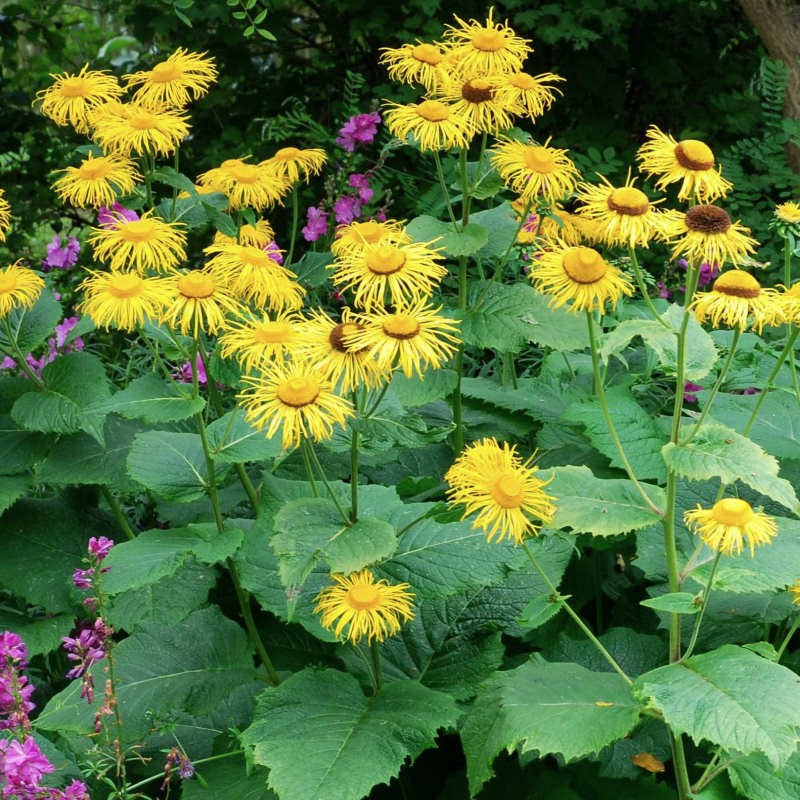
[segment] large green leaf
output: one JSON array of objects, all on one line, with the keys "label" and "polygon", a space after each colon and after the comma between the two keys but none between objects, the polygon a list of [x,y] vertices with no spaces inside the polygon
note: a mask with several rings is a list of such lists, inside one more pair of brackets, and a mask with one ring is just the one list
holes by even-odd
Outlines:
[{"label": "large green leaf", "polygon": [[414,681],[399,681],[384,685],[374,697],[366,698],[355,678],[339,671],[306,669],[292,676],[278,687],[268,688],[260,695],[253,723],[242,735],[243,744],[251,749],[254,762],[269,768],[269,784],[282,800],[362,800],[375,785],[387,782],[396,775],[407,758],[415,759],[424,749],[434,746],[437,729],[453,727],[460,713],[450,696],[429,689]]},{"label": "large green leaf", "polygon": [[8,630],[16,633],[24,639],[30,657],[60,649],[62,637],[69,634],[74,625],[74,616],[70,614],[60,614],[39,618],[31,618],[23,614],[0,610],[0,631]]},{"label": "large green leaf", "polygon": [[669,442],[661,449],[664,460],[678,475],[693,480],[706,480],[713,477],[719,477],[723,483],[730,484],[741,481],[756,491],[764,494],[793,511],[798,508],[798,499],[791,484],[778,476],[779,468],[777,460],[752,441],[732,429],[717,423],[704,424],[688,444],[679,445]]},{"label": "large green leaf", "polygon": [[440,221],[428,215],[422,215],[411,220],[407,226],[407,233],[417,242],[433,242],[432,246],[443,250],[444,254],[454,258],[472,255],[487,244],[489,237],[489,230],[481,225],[472,223],[463,228],[460,224],[454,228],[453,224]]},{"label": "large green leaf", "polygon": [[[32,308],[26,311],[20,308],[12,310],[7,317],[12,333],[22,353],[27,353],[34,350],[51,336],[62,315],[62,308],[49,288],[45,288]],[[0,346],[7,350],[9,343],[5,330],[0,327]]]},{"label": "large green leaf", "polygon": [[631,695],[630,687],[615,673],[592,672],[576,664],[547,662],[531,660],[513,670],[499,673],[486,684],[484,690],[466,716],[461,733],[471,794],[475,795],[492,775],[492,762],[501,751],[526,753],[536,750],[540,756],[557,753],[567,761],[598,753],[603,747],[627,735],[636,724],[641,709]]},{"label": "large green leaf", "polygon": [[193,416],[204,408],[205,402],[202,397],[193,397],[185,386],[182,390],[177,383],[165,380],[152,373],[148,373],[132,381],[126,388],[96,406],[97,410],[117,413],[124,417],[138,419],[155,424],[177,421]]},{"label": "large green leaf", "polygon": [[515,215],[509,203],[504,203],[493,208],[470,214],[470,220],[483,226],[489,231],[489,238],[487,243],[479,252],[478,256],[482,259],[496,259],[502,256],[507,256],[510,247],[514,241],[518,230],[518,223]]},{"label": "large green leaf", "polygon": [[[551,528],[569,528],[576,533],[589,533],[596,536],[611,536],[643,528],[658,522],[661,518],[648,507],[630,479],[597,479],[586,466],[565,466],[543,471],[540,476],[544,479],[553,476],[545,491],[555,497],[556,515],[550,524]],[[663,509],[667,505],[664,489],[650,484],[641,484],[655,506]]]},{"label": "large green leaf", "polygon": [[[613,425],[624,447],[626,455],[638,479],[654,479],[663,482],[666,478],[666,467],[660,451],[667,438],[650,415],[636,401],[627,388],[613,387],[607,391],[607,400]],[[596,398],[571,405],[561,419],[583,425],[587,436],[595,448],[608,458],[613,466],[624,468],[619,453],[605,420],[600,402]]]},{"label": "large green leaf", "polygon": [[640,676],[635,683],[635,692],[641,699],[659,710],[673,730],[688,734],[699,744],[705,740],[729,750],[734,750],[746,755],[760,751],[775,767],[781,767],[795,751],[800,741],[800,677],[788,669],[765,659],[746,649],[726,644],[716,650],[692,657],[683,662],[662,667]]},{"label": "large green leaf", "polygon": [[260,431],[249,424],[238,410],[233,410],[209,425],[207,432],[212,458],[219,463],[237,463],[271,461],[281,452],[281,441],[279,436],[268,438]]},{"label": "large green leaf", "polygon": [[0,477],[0,514],[8,509],[19,499],[27,493],[31,485],[31,479],[26,476],[9,476],[7,477]]},{"label": "large green leaf", "polygon": [[267,788],[267,772],[264,768],[248,766],[240,755],[235,755],[210,763],[198,765],[196,769],[197,779],[184,781],[181,786],[181,800],[278,800],[277,796]]},{"label": "large green leaf", "polygon": [[751,800],[796,800],[800,795],[800,752],[796,752],[778,769],[764,756],[758,753],[742,758],[734,759],[728,770],[733,785],[740,793]]},{"label": "large green leaf", "polygon": [[42,433],[28,431],[21,428],[7,415],[0,415],[0,475],[13,475],[20,472],[24,472],[46,456],[53,437]]}]

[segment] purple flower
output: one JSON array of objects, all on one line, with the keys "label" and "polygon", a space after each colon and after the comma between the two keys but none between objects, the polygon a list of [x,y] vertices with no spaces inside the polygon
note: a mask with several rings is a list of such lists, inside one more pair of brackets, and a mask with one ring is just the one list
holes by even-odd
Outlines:
[{"label": "purple flower", "polygon": [[744,389],[742,392],[743,395],[751,395],[758,394],[762,391],[756,387],[751,386]]},{"label": "purple flower", "polygon": [[690,382],[686,382],[684,386],[684,403],[697,403],[698,401],[697,392],[701,391],[704,387],[700,385]]},{"label": "purple flower", "polygon": [[283,266],[284,259],[281,251],[277,243],[273,240],[268,243],[264,249],[272,260],[278,264]]},{"label": "purple flower", "polygon": [[88,553],[97,557],[97,561],[102,562],[116,542],[104,536],[98,537],[90,537],[88,544]]},{"label": "purple flower", "polygon": [[361,203],[358,197],[343,195],[336,200],[333,207],[335,216],[337,223],[345,225],[349,224],[354,221],[360,216],[361,210]]},{"label": "purple flower", "polygon": [[[186,362],[179,367],[179,369],[171,376],[180,382],[189,383],[193,382],[193,374],[191,362]],[[195,361],[198,379],[198,384],[203,386],[207,385],[207,371],[201,358],[198,354]]]},{"label": "purple flower", "polygon": [[352,116],[340,130],[336,142],[350,153],[354,151],[357,143],[372,143],[377,133],[377,127],[381,121],[380,113],[374,112]]},{"label": "purple flower", "polygon": [[302,229],[302,234],[306,241],[313,242],[328,233],[328,213],[319,208],[311,206],[307,210],[307,224]]},{"label": "purple flower", "polygon": [[36,790],[43,775],[54,771],[54,767],[43,754],[32,736],[28,736],[23,742],[13,739],[0,741],[0,775],[4,776],[7,782],[3,792],[3,797],[16,798],[14,797],[28,798]]},{"label": "purple flower", "polygon": [[88,589],[92,588],[92,577],[94,573],[94,569],[90,568],[91,569],[75,569],[73,573],[72,580],[75,587],[81,589]]},{"label": "purple flower", "polygon": [[139,219],[139,215],[133,210],[126,208],[116,201],[110,208],[103,206],[98,210],[98,224],[103,227],[110,228],[116,227],[120,216],[129,221],[134,221]]},{"label": "purple flower", "polygon": [[92,666],[104,658],[107,652],[108,641],[113,632],[112,628],[106,625],[103,619],[98,616],[91,627],[85,627],[74,637],[63,637],[62,642],[68,659],[77,663],[74,667],[68,671],[66,677],[72,679],[80,677],[82,681],[80,696],[92,704],[94,696],[94,681],[92,676],[88,671]]},{"label": "purple flower", "polygon": [[354,173],[349,176],[349,186],[358,190],[358,197],[361,203],[368,203],[374,195],[374,191],[370,186],[366,175],[357,173]]},{"label": "purple flower", "polygon": [[663,282],[659,281],[656,285],[658,292],[658,296],[663,299],[670,299],[672,293]]},{"label": "purple flower", "polygon": [[77,780],[73,780],[60,794],[59,800],[90,800],[87,787],[82,781]]},{"label": "purple flower", "polygon": [[0,664],[6,661],[12,661],[17,662],[18,666],[23,670],[27,665],[27,648],[23,640],[18,634],[9,631],[0,632]]},{"label": "purple flower", "polygon": [[70,237],[66,245],[62,248],[60,237],[56,234],[47,247],[47,255],[42,261],[41,268],[43,272],[49,272],[54,268],[65,270],[75,265],[78,259],[78,255],[80,250],[80,244],[76,237]]},{"label": "purple flower", "polygon": [[718,264],[711,265],[707,263],[701,263],[698,278],[698,286],[705,286],[713,282],[718,277],[720,270]]}]

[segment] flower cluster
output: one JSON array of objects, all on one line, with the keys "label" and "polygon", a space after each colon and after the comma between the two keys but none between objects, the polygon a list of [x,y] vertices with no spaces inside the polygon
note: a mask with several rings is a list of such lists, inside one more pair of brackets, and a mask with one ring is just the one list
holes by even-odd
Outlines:
[{"label": "flower cluster", "polygon": [[80,244],[77,238],[73,236],[69,238],[66,244],[62,246],[60,237],[56,234],[47,247],[47,256],[42,260],[41,271],[45,273],[52,271],[55,268],[62,270],[67,270],[76,264],[80,250]]},{"label": "flower cluster", "polygon": [[27,667],[27,649],[21,637],[11,631],[5,631],[0,634],[0,729],[29,730],[31,725],[27,714],[36,707],[30,699],[35,689],[25,674]]},{"label": "flower cluster", "polygon": [[376,112],[353,115],[342,127],[336,139],[336,143],[349,152],[353,152],[358,144],[369,144],[374,140],[377,134],[377,129],[381,122],[381,116]]}]

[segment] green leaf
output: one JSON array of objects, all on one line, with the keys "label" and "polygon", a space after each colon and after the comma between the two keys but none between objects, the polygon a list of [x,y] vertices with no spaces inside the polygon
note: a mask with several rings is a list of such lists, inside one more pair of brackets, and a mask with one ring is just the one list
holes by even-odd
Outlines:
[{"label": "green leaf", "polygon": [[640,605],[660,611],[679,614],[692,615],[699,613],[700,607],[696,602],[697,596],[687,592],[676,592],[660,595],[655,597],[640,601]]},{"label": "green leaf", "polygon": [[400,403],[407,408],[416,407],[448,397],[455,388],[457,381],[457,373],[450,369],[440,369],[436,370],[427,370],[423,379],[416,375],[410,378],[406,377],[402,372],[395,372],[391,384],[391,391]]},{"label": "green leaf", "polygon": [[171,187],[185,191],[192,195],[196,195],[196,189],[192,180],[185,175],[168,166],[161,166],[153,170],[150,174],[153,181],[167,185]]},{"label": "green leaf", "polygon": [[641,699],[659,710],[674,731],[688,734],[698,745],[705,740],[729,750],[735,750],[745,755],[760,752],[776,767],[783,766],[796,750],[799,742],[798,725],[800,718],[800,677],[787,668],[766,660],[743,648],[727,645],[716,650],[692,657],[683,662],[662,667],[639,676],[633,689]]},{"label": "green leaf", "polygon": [[778,770],[763,755],[756,753],[743,758],[734,759],[728,770],[733,786],[743,795],[751,800],[796,800],[800,795],[800,752],[795,752]]},{"label": "green leaf", "polygon": [[184,781],[181,785],[181,800],[219,800],[224,797],[233,800],[279,800],[267,787],[267,772],[264,768],[248,766],[241,756],[234,755],[215,762],[197,765],[196,770],[197,779]]},{"label": "green leaf", "polygon": [[487,259],[497,259],[506,255],[509,248],[515,240],[518,228],[518,222],[509,203],[504,203],[493,208],[470,214],[470,221],[478,224],[489,230],[489,238],[487,243],[479,252],[479,257]]},{"label": "green leaf", "polygon": [[[660,517],[647,506],[632,482],[627,479],[601,479],[594,476],[587,466],[564,466],[542,471],[541,479],[553,478],[545,490],[556,499],[556,514],[549,528],[569,528],[576,533],[587,533],[597,536],[611,536],[646,527],[660,521]],[[641,484],[651,501],[659,508],[666,508],[666,497],[662,488],[649,484]]]},{"label": "green leaf", "polygon": [[[612,421],[636,476],[640,479],[653,479],[661,481],[666,480],[666,467],[660,451],[667,437],[661,431],[655,422],[633,397],[627,388],[618,386],[607,390],[606,395]],[[612,465],[622,469],[623,463],[605,420],[600,403],[596,398],[575,403],[562,415],[562,419],[583,425],[587,436],[594,447],[607,457]]]},{"label": "green leaf", "polygon": [[219,231],[227,236],[236,237],[238,233],[238,228],[232,217],[222,212],[206,201],[202,201],[202,205],[207,215],[209,222]]},{"label": "green leaf", "polygon": [[190,389],[184,387],[183,392],[176,382],[164,380],[151,372],[132,381],[127,388],[117,393],[95,408],[106,413],[115,412],[126,418],[140,419],[155,424],[177,421],[192,417],[204,408],[205,402],[202,397],[190,397]]},{"label": "green leaf", "polygon": [[212,457],[218,463],[235,463],[272,461],[281,451],[280,437],[267,438],[262,431],[258,430],[248,423],[239,411],[234,410],[208,425],[207,434]]},{"label": "green leaf", "polygon": [[[33,351],[53,334],[55,327],[62,318],[62,308],[50,289],[45,288],[37,301],[31,309],[26,311],[20,308],[12,310],[7,317],[12,333],[22,354]],[[9,349],[9,342],[4,326],[0,326],[0,346],[7,350]]]},{"label": "green leaf", "polygon": [[446,255],[454,258],[473,255],[488,243],[489,230],[481,225],[472,223],[463,228],[459,225],[455,230],[452,223],[446,223],[428,215],[422,215],[411,220],[407,226],[407,233],[417,242],[430,243],[433,248],[441,248]]},{"label": "green leaf", "polygon": [[191,524],[184,528],[145,531],[132,540],[119,543],[111,550],[103,564],[111,569],[104,577],[103,588],[110,595],[147,586],[173,574],[192,556],[202,563],[212,565],[226,560],[241,546],[244,536],[242,530],[231,529],[220,535],[213,523]]},{"label": "green leaf", "polygon": [[[558,614],[562,607],[560,602],[550,594],[545,594],[533,597],[523,610],[518,620],[518,624],[525,630],[532,630],[537,628],[544,624]],[[569,599],[568,595],[562,599]]]},{"label": "green leaf", "polygon": [[328,266],[332,264],[333,259],[332,255],[329,251],[321,252],[307,251],[298,262],[292,265],[292,269],[298,276],[298,281],[311,288],[316,288],[325,284],[329,283],[330,273]]},{"label": "green leaf", "polygon": [[31,485],[31,481],[29,477],[25,476],[10,476],[6,477],[0,477],[0,514],[12,506],[19,499],[26,494]]},{"label": "green leaf", "polygon": [[[492,167],[489,158],[478,162],[467,162],[467,180],[470,187],[470,196],[476,199],[487,199],[495,196],[505,187],[497,171]],[[452,187],[457,191],[461,190],[460,184]]]},{"label": "green leaf", "polygon": [[437,729],[453,727],[459,715],[454,699],[412,681],[398,681],[383,686],[375,697],[365,697],[358,683],[352,676],[333,670],[306,670],[293,675],[279,686],[266,689],[260,696],[253,723],[242,735],[243,744],[251,749],[254,762],[269,768],[269,784],[282,800],[362,800],[375,785],[387,782],[396,775],[407,758],[414,760],[423,750],[434,746]]},{"label": "green leaf", "polygon": [[629,733],[636,724],[640,711],[626,682],[618,674],[592,672],[575,664],[542,662],[532,660],[515,669],[499,673],[489,681],[471,709],[467,713],[461,732],[471,793],[475,795],[492,775],[492,761],[502,751],[526,753],[536,750],[540,758],[549,754],[561,755],[566,761],[598,753],[605,746]]},{"label": "green leaf", "polygon": [[45,457],[51,445],[52,437],[44,434],[20,429],[9,415],[0,415],[0,475],[13,475],[27,470]]},{"label": "green leaf", "polygon": [[51,652],[60,648],[62,643],[61,638],[69,634],[74,625],[74,616],[70,613],[32,619],[23,614],[19,614],[4,610],[0,610],[0,631],[10,630],[24,639],[30,657]]},{"label": "green leaf", "polygon": [[763,451],[757,444],[728,427],[716,423],[704,424],[688,444],[678,445],[670,442],[661,449],[665,462],[679,475],[694,480],[706,480],[712,477],[719,477],[723,483],[730,484],[741,481],[756,491],[764,494],[793,511],[798,508],[798,499],[791,484],[778,476],[779,466],[777,460]]}]

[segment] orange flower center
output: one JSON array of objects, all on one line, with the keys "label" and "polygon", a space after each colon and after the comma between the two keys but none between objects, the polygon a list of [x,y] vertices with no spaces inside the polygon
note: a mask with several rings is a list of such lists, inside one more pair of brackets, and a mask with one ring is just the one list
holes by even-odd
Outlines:
[{"label": "orange flower center", "polygon": [[504,48],[506,44],[506,39],[504,35],[501,31],[493,29],[482,29],[473,34],[472,39],[472,44],[475,49],[486,52],[496,52]]},{"label": "orange flower center", "polygon": [[111,171],[111,166],[105,158],[101,157],[99,158],[91,158],[84,161],[78,169],[78,175],[82,180],[91,181],[106,177]]},{"label": "orange flower center", "polygon": [[64,79],[59,86],[59,91],[62,96],[67,98],[86,97],[90,95],[90,86],[88,81],[80,77],[75,76]]},{"label": "orange flower center", "polygon": [[542,174],[550,173],[556,169],[555,157],[552,152],[545,147],[539,146],[532,146],[526,148],[523,155],[523,160],[530,170]]},{"label": "orange flower center", "polygon": [[285,147],[277,151],[274,156],[275,160],[286,161],[290,161],[297,160],[301,155],[301,150],[295,147]]},{"label": "orange flower center", "polygon": [[150,74],[150,80],[155,83],[167,83],[178,79],[182,77],[183,73],[175,63],[168,61],[163,61],[153,67]]},{"label": "orange flower center", "polygon": [[13,292],[17,287],[18,282],[16,276],[11,273],[0,273],[0,293],[3,294]]},{"label": "orange flower center", "polygon": [[697,171],[706,171],[710,169],[714,166],[714,156],[712,151],[704,142],[697,140],[690,139],[680,141],[674,149],[674,155],[679,164],[686,169]]},{"label": "orange flower center", "polygon": [[713,285],[713,290],[726,295],[742,298],[751,299],[758,297],[761,289],[759,282],[750,274],[738,269],[734,269],[719,276]]},{"label": "orange flower center", "polygon": [[645,194],[639,190],[632,187],[622,187],[614,189],[607,199],[607,205],[609,209],[623,215],[632,216],[638,216],[646,214],[649,209],[649,202]]},{"label": "orange flower center", "polygon": [[606,273],[608,269],[608,264],[596,250],[586,247],[573,247],[566,251],[562,261],[562,266],[565,273],[574,281],[581,284],[591,284],[601,279]]},{"label": "orange flower center", "polygon": [[738,527],[743,527],[751,520],[754,515],[753,509],[746,501],[736,498],[726,498],[717,502],[712,509],[712,517],[714,521],[725,526]]},{"label": "orange flower center", "polygon": [[431,44],[423,43],[415,46],[411,52],[412,57],[418,61],[432,65],[438,65],[443,59],[443,58],[438,48]]},{"label": "orange flower center", "polygon": [[144,242],[152,240],[156,234],[156,225],[154,221],[149,219],[140,219],[121,224],[117,229],[120,236],[127,241],[133,243]]},{"label": "orange flower center", "polygon": [[490,82],[481,78],[476,78],[466,82],[462,85],[461,94],[463,99],[474,104],[490,101],[493,96],[493,90]]},{"label": "orange flower center", "polygon": [[278,399],[284,404],[295,408],[299,408],[311,404],[316,400],[320,393],[320,386],[314,378],[296,376],[279,385],[277,392]]},{"label": "orange flower center", "polygon": [[507,509],[518,508],[522,505],[523,497],[524,484],[520,477],[512,472],[507,472],[495,481],[490,488],[491,497],[502,507]]},{"label": "orange flower center", "polygon": [[420,326],[417,320],[413,316],[402,314],[395,314],[386,319],[381,327],[386,335],[396,339],[405,340],[414,338],[420,332]]},{"label": "orange flower center", "polygon": [[388,275],[396,273],[402,269],[406,262],[406,257],[404,253],[396,247],[390,246],[381,246],[366,253],[366,265],[370,272],[380,275]]},{"label": "orange flower center", "polygon": [[128,121],[131,127],[138,130],[148,130],[158,127],[158,121],[156,116],[147,110],[139,109],[131,113]]},{"label": "orange flower center", "polygon": [[109,294],[118,299],[124,299],[138,296],[143,291],[144,282],[142,278],[135,274],[130,273],[114,275],[109,279],[107,289]]},{"label": "orange flower center", "polygon": [[416,111],[419,116],[430,122],[441,122],[449,119],[449,110],[443,103],[433,100],[426,100],[418,105]]},{"label": "orange flower center", "polygon": [[253,337],[256,342],[260,344],[281,344],[290,343],[292,339],[292,329],[289,323],[281,321],[271,321],[259,324],[253,331]]},{"label": "orange flower center", "polygon": [[196,299],[204,299],[213,295],[216,290],[216,284],[211,276],[196,271],[184,275],[178,280],[177,285],[178,290],[184,297]]},{"label": "orange flower center", "polygon": [[727,232],[732,223],[728,214],[722,209],[713,205],[699,205],[689,209],[685,216],[685,223],[690,230],[705,234],[723,234]]},{"label": "orange flower center", "polygon": [[521,90],[530,90],[536,88],[538,84],[534,77],[526,73],[522,72],[512,75],[509,79],[510,85]]},{"label": "orange flower center", "polygon": [[239,253],[239,257],[242,263],[248,266],[263,268],[275,267],[275,263],[266,252],[256,247],[248,246],[240,246]]},{"label": "orange flower center", "polygon": [[258,180],[259,174],[259,170],[255,165],[249,164],[236,164],[227,168],[227,174],[237,182],[247,184],[253,184]]},{"label": "orange flower center", "polygon": [[361,238],[365,243],[375,243],[379,241],[385,233],[385,227],[377,222],[372,220],[362,223],[354,223],[351,229],[352,233],[357,237]]},{"label": "orange flower center", "polygon": [[380,601],[380,594],[378,586],[374,584],[356,584],[349,589],[347,593],[347,601],[351,608],[358,610],[365,610],[372,609],[378,606]]},{"label": "orange flower center", "polygon": [[351,336],[363,329],[363,326],[350,322],[338,323],[330,332],[328,338],[331,347],[338,352],[349,353],[359,352],[366,348],[361,348],[357,351],[347,345],[347,337]]}]

